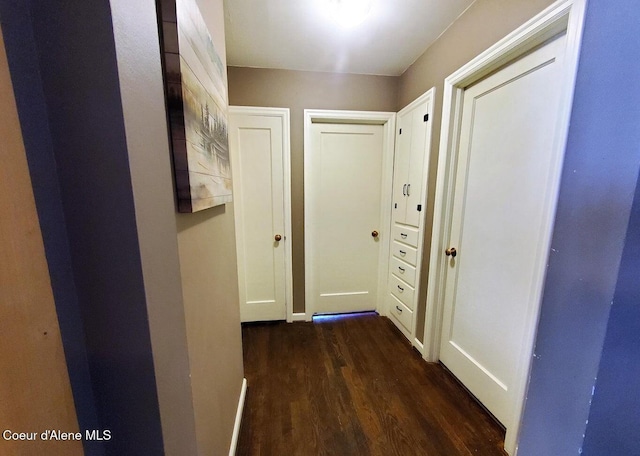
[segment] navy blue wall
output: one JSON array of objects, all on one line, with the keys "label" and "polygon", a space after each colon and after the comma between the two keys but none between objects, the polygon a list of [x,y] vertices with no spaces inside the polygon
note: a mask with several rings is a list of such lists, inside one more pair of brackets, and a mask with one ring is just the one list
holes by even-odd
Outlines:
[{"label": "navy blue wall", "polygon": [[78,0],[0,0],[0,14],[23,133],[52,282],[79,422],[84,429],[110,429],[113,439],[103,446],[84,444],[88,454],[163,454],[163,445],[132,191],[109,2]]},{"label": "navy blue wall", "polygon": [[[583,452],[586,456],[619,455],[640,455],[640,182],[637,187],[627,234],[619,276],[612,307],[593,400],[590,412]],[[640,140],[635,147],[640,148]]]},{"label": "navy blue wall", "polygon": [[[529,388],[520,438],[519,451],[520,456],[577,455],[581,450],[611,306],[613,299],[626,231],[640,166],[640,5],[637,0],[589,0],[574,102],[557,212]],[[597,454],[631,454],[627,453],[592,453]]]}]

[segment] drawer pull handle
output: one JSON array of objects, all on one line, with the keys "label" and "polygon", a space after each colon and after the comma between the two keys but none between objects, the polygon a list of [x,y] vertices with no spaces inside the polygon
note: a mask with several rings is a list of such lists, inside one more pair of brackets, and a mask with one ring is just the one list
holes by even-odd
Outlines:
[{"label": "drawer pull handle", "polygon": [[406,196],[406,192],[407,184],[404,184],[403,187],[403,196]]},{"label": "drawer pull handle", "polygon": [[402,313],[402,309],[398,306],[396,306],[396,309],[401,313]]},{"label": "drawer pull handle", "polygon": [[404,256],[405,254],[406,256],[406,251],[400,250],[399,249],[399,253]]},{"label": "drawer pull handle", "polygon": [[405,268],[403,268],[399,266],[398,265],[398,269],[403,273],[405,272]]},{"label": "drawer pull handle", "polygon": [[410,196],[410,184],[407,184],[406,195],[406,196]]},{"label": "drawer pull handle", "polygon": [[404,288],[403,288],[398,285],[397,284],[397,288],[401,291],[399,292],[403,292],[404,290]]},{"label": "drawer pull handle", "polygon": [[401,237],[404,239],[408,238],[407,237],[407,234],[403,233],[400,233]]}]

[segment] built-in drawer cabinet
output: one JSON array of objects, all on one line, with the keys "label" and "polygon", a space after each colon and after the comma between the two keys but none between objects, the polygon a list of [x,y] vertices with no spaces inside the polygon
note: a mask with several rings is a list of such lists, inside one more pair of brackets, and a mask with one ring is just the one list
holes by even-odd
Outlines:
[{"label": "built-in drawer cabinet", "polygon": [[394,241],[392,244],[392,255],[397,258],[402,260],[412,265],[412,266],[416,266],[417,254],[417,250],[409,246]]},{"label": "built-in drawer cabinet", "polygon": [[414,288],[392,274],[389,281],[390,292],[398,299],[404,303],[407,307],[413,310],[414,304],[413,305],[414,292]]},{"label": "built-in drawer cabinet", "polygon": [[384,303],[390,319],[418,350],[422,351],[423,345],[415,334],[419,295],[421,265],[423,260],[423,245],[426,209],[426,190],[429,186],[428,175],[432,126],[434,87],[397,113],[394,158],[393,182],[391,212],[391,233],[389,245],[387,291]]},{"label": "built-in drawer cabinet", "polygon": [[416,268],[413,266],[401,260],[396,257],[392,257],[391,264],[391,272],[398,277],[410,285],[415,288]]},{"label": "built-in drawer cabinet", "polygon": [[394,236],[393,235],[394,240],[417,248],[418,242],[418,230],[402,225],[394,224],[393,232]]},{"label": "built-in drawer cabinet", "polygon": [[393,295],[389,295],[390,302],[389,309],[390,314],[396,321],[400,323],[406,332],[406,333],[410,334],[412,330],[413,318],[413,314],[412,310],[407,307],[399,300]]}]

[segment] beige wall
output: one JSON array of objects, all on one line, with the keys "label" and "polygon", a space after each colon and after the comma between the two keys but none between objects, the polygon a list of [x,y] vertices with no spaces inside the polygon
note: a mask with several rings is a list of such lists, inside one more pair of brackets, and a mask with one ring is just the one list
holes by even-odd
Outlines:
[{"label": "beige wall", "polygon": [[187,324],[196,430],[199,454],[228,454],[243,374],[242,353],[237,278],[235,242],[232,205],[227,205],[192,214],[178,214],[177,218],[186,320]]},{"label": "beige wall", "polygon": [[196,427],[186,327],[182,291],[170,154],[165,109],[158,34],[154,1],[111,0],[115,44],[118,58],[119,78],[133,192],[136,209],[136,221],[148,315],[164,447],[166,455],[196,454]]},{"label": "beige wall", "polygon": [[308,72],[281,70],[228,67],[230,105],[246,106],[282,107],[290,109],[291,121],[291,146],[292,236],[294,304],[294,312],[304,312],[304,227],[303,158],[303,109],[325,109],[387,111],[395,111],[397,103],[397,86],[398,78],[392,77]]},{"label": "beige wall", "polygon": [[[137,225],[147,300],[165,451],[167,455],[228,454],[243,377],[243,365],[236,262],[233,205],[229,204],[191,214],[176,213],[160,61],[160,53],[154,0],[111,0],[124,114],[136,211]],[[225,62],[223,1],[198,1],[198,3],[219,54]]]},{"label": "beige wall", "polygon": [[431,148],[431,155],[423,263],[418,312],[418,327],[417,331],[421,341],[424,328],[424,314],[426,302],[426,279],[428,271],[428,257],[430,250],[431,228],[433,217],[435,187],[443,98],[443,83],[445,78],[479,54],[551,4],[554,0],[477,0],[415,61],[400,78],[397,109],[401,108],[435,85],[436,91]]},{"label": "beige wall", "polygon": [[[8,429],[17,432],[41,432],[47,429],[58,429],[68,432],[78,432],[78,425],[45,254],[15,102],[5,51],[4,41],[0,30],[0,158],[2,162],[0,169],[0,268],[0,345],[2,352],[0,359],[0,433]],[[38,438],[34,441],[13,441],[0,437],[0,454],[83,455],[82,445],[79,441],[56,442],[44,441]]]},{"label": "beige wall", "polygon": [[[208,455],[228,454],[243,376],[243,366],[234,224],[233,203],[192,214],[176,214],[179,250],[192,386],[198,448],[198,454]],[[222,0],[205,1],[197,0],[217,51],[226,63],[223,4]]]}]

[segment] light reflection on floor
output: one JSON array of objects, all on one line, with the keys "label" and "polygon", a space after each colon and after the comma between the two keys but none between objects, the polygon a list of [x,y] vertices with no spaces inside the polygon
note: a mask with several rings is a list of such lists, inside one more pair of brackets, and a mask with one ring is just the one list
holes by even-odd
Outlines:
[{"label": "light reflection on floor", "polygon": [[337,314],[319,314],[313,315],[312,320],[314,323],[318,323],[329,322],[364,316],[376,316],[379,314],[374,311],[369,311],[367,312],[360,312]]}]

